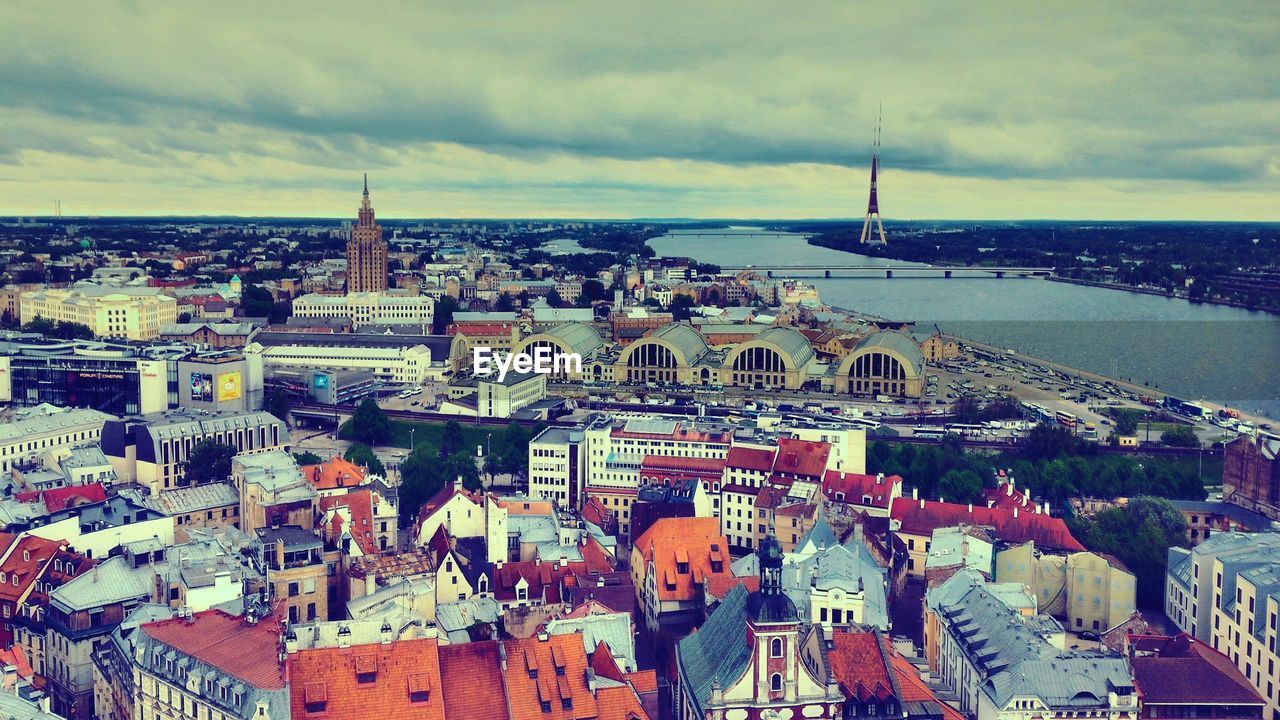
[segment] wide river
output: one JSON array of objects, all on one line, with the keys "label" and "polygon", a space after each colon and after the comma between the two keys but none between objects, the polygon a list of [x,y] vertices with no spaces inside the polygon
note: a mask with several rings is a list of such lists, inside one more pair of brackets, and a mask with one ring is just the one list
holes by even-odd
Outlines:
[{"label": "wide river", "polygon": [[[937,325],[945,331],[1056,362],[1151,386],[1184,399],[1206,399],[1280,419],[1280,317],[1225,306],[1193,304],[1183,300],[1034,279],[984,278],[804,279],[818,288],[825,303],[889,319]],[[733,228],[724,235],[697,235],[698,231],[675,231],[648,242],[659,256],[683,256],[718,265],[792,265],[905,264],[809,245],[803,235],[762,234],[751,228]]]}]

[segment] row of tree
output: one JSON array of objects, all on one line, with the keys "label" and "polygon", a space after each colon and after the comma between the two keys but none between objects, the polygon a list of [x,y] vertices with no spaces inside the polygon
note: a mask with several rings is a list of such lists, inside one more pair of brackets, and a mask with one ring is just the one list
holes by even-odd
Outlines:
[{"label": "row of tree", "polygon": [[1081,496],[1107,498],[1152,495],[1176,499],[1203,500],[1206,496],[1203,482],[1196,470],[1179,459],[1098,454],[1096,447],[1059,428],[1038,426],[1029,433],[1027,441],[1015,451],[1000,453],[965,452],[958,438],[948,437],[939,445],[875,442],[869,447],[867,460],[869,471],[901,476],[925,497],[941,497],[952,502],[980,502],[984,487],[994,487],[996,469],[1010,470],[1020,486],[1066,512],[1068,498]]}]

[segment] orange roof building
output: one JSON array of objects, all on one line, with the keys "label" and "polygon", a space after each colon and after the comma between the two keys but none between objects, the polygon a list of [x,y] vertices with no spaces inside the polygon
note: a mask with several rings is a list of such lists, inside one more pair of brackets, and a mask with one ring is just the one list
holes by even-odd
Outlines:
[{"label": "orange roof building", "polygon": [[655,631],[661,628],[676,631],[685,630],[701,622],[704,609],[704,592],[709,582],[718,582],[717,577],[731,575],[728,541],[720,531],[718,518],[659,518],[635,542],[632,549],[631,566],[634,584],[646,626]]},{"label": "orange roof building", "polygon": [[[291,717],[317,720],[374,716],[379,720],[487,720],[494,717],[515,720],[650,720],[630,675],[592,680],[586,671],[594,666],[579,635],[548,636],[544,634],[533,638],[504,641],[489,640],[439,647],[435,638],[402,639],[384,643],[303,649],[287,656]],[[651,677],[634,678],[649,690]]]}]

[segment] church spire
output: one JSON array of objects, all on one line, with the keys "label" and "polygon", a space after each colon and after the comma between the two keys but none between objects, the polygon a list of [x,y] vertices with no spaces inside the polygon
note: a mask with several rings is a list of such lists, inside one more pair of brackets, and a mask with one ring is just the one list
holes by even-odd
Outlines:
[{"label": "church spire", "polygon": [[364,182],[363,195],[367,197],[369,195],[367,179],[367,171],[364,175]]}]

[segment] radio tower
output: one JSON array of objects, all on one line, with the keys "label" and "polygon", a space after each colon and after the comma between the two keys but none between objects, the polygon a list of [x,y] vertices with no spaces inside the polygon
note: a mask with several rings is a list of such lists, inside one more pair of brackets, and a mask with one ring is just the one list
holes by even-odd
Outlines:
[{"label": "radio tower", "polygon": [[[882,116],[882,104],[878,118],[873,147],[871,170],[870,192],[868,207],[861,233],[860,244],[887,244],[878,204],[877,187],[878,157]],[[878,231],[878,241],[875,236],[877,231]]]}]

